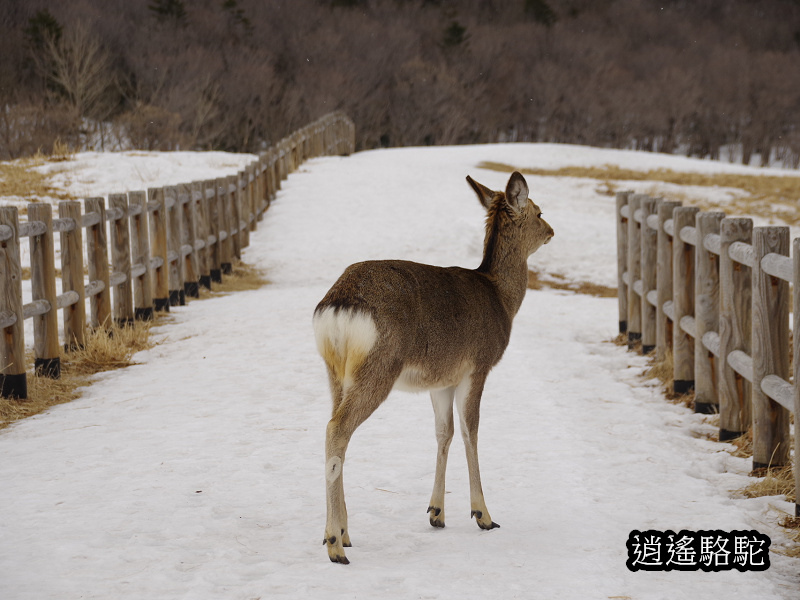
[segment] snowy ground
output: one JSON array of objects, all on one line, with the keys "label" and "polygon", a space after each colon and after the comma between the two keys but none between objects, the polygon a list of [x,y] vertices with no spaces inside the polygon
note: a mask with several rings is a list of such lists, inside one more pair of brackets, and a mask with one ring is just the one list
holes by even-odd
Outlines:
[{"label": "snowy ground", "polygon": [[[797,598],[799,561],[772,553],[772,568],[764,572],[629,572],[626,544],[630,530],[757,530],[772,536],[774,548],[786,542],[776,523],[792,507],[779,498],[743,500],[734,492],[748,484],[749,461],[736,458],[700,434],[713,430],[704,418],[666,402],[655,385],[641,380],[644,360],[608,342],[617,332],[617,301],[548,290],[528,291],[504,359],[488,379],[483,403],[480,450],[484,490],[493,519],[503,527],[484,533],[470,520],[466,466],[460,439],[453,443],[447,481],[447,528],[431,529],[425,513],[433,481],[435,446],[432,411],[427,396],[397,392],[355,433],[344,469],[353,546],[348,567],[331,564],[321,543],[324,528],[323,439],[330,408],[324,367],[316,352],[310,322],[314,306],[348,263],[371,258],[402,258],[444,265],[478,266],[482,244],[483,212],[463,177],[468,174],[492,188],[503,188],[508,175],[475,168],[483,160],[538,167],[616,163],[624,167],[723,170],[743,167],[646,154],[541,144],[369,151],[346,158],[315,159],[290,176],[245,253],[245,260],[264,269],[272,284],[259,290],[195,302],[175,310],[176,322],[157,331],[161,344],[136,356],[138,366],[97,376],[82,398],[0,432],[0,598],[12,600],[89,598],[174,599],[336,598],[749,599]],[[616,280],[613,198],[596,194],[590,180],[528,177],[532,195],[555,230],[555,239],[530,259],[536,269],[611,286]],[[105,166],[121,185],[96,189],[76,171],[69,183],[86,195],[148,187],[146,177],[129,188],[123,159]]]}]

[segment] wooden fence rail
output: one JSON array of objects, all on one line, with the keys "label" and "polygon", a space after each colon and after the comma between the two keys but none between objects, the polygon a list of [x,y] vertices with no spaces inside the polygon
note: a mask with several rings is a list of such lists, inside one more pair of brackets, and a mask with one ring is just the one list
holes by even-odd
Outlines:
[{"label": "wooden fence rail", "polygon": [[[57,310],[63,309],[63,339],[65,352],[84,346],[87,324],[95,328],[153,318],[154,311],[163,311],[199,296],[199,287],[222,282],[222,275],[231,273],[233,262],[249,244],[251,234],[280,187],[280,183],[305,160],[320,155],[347,155],[354,151],[355,136],[354,123],[342,113],[332,113],[290,135],[268,149],[235,176],[119,194],[109,194],[107,206],[104,198],[86,198],[82,214],[80,202],[68,201],[58,204],[58,218],[53,218],[51,204],[35,203],[27,204],[28,222],[20,222],[17,207],[0,206],[0,397],[27,399],[27,379],[23,320],[33,318],[35,375],[60,378],[60,344]],[[20,240],[29,237],[31,269],[31,302],[23,303]],[[60,233],[62,294],[56,295],[54,232]],[[85,300],[90,304],[88,321]]]},{"label": "wooden fence rail", "polygon": [[[790,464],[790,413],[800,414],[800,237],[794,240],[790,259],[790,228],[783,226],[754,227],[751,219],[726,217],[723,212],[702,212],[696,208],[628,192],[617,193],[617,230],[620,332],[627,333],[629,348],[634,348],[641,339],[644,354],[654,350],[659,360],[672,351],[674,388],[675,393],[695,392],[695,411],[720,414],[719,440],[730,441],[753,429],[753,469]],[[796,515],[800,517],[800,435],[794,436]],[[789,341],[789,307],[793,304],[793,349]]]}]

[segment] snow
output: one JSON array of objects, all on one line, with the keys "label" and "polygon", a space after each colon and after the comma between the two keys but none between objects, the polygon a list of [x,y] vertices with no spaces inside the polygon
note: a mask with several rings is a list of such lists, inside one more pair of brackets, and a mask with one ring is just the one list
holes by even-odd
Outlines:
[{"label": "snow", "polygon": [[[436,461],[433,417],[428,396],[397,392],[354,434],[344,469],[352,546],[349,567],[329,563],[322,541],[325,519],[323,439],[331,408],[324,366],[317,354],[310,320],[314,307],[348,263],[374,258],[400,258],[442,265],[478,266],[482,249],[484,212],[463,178],[468,174],[493,189],[504,188],[507,174],[476,168],[482,160],[545,168],[615,164],[628,168],[664,168],[711,171],[748,168],[659,155],[569,146],[508,145],[386,150],[312,160],[289,177],[244,254],[245,261],[264,269],[271,284],[257,290],[216,297],[173,309],[174,321],[155,330],[160,344],[135,356],[137,366],[96,376],[80,399],[0,430],[0,599],[59,598],[330,598],[759,599],[796,598],[798,561],[772,552],[772,567],[766,572],[629,572],[625,544],[631,530],[757,530],[771,536],[775,548],[787,542],[777,523],[792,507],[780,497],[745,500],[735,492],[749,484],[749,461],[730,456],[727,445],[708,441],[709,419],[666,401],[655,383],[642,378],[646,360],[608,342],[617,334],[617,301],[552,290],[529,291],[515,323],[507,354],[489,377],[484,395],[479,450],[487,505],[500,529],[482,532],[469,517],[468,481],[462,443],[455,439],[448,464],[445,530],[431,528],[426,513]],[[556,232],[554,240],[530,258],[531,267],[576,281],[616,285],[614,198],[597,194],[590,180],[529,176],[531,194]],[[210,177],[210,156],[183,153],[174,163],[133,169],[128,155],[93,155],[63,177],[66,187],[88,196]],[[238,170],[244,157],[230,156],[214,164]]]}]

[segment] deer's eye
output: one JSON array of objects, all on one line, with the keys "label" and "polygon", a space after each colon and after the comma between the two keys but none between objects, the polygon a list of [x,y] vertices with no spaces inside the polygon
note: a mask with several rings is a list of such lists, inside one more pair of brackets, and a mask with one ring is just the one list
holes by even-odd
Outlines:
[{"label": "deer's eye", "polygon": [[542,212],[538,212],[537,214],[537,218],[541,218],[542,216]]}]

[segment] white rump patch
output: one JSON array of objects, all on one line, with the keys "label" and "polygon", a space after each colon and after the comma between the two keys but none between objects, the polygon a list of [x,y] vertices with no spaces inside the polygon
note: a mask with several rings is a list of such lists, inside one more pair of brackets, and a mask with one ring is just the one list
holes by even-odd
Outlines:
[{"label": "white rump patch", "polygon": [[371,350],[377,340],[377,329],[371,316],[367,313],[350,309],[342,309],[326,308],[314,315],[313,322],[318,351],[324,357],[326,353],[326,343],[331,345],[335,353],[343,357],[357,349],[366,354]]},{"label": "white rump patch", "polygon": [[313,324],[318,351],[327,363],[341,379],[345,388],[351,384],[353,373],[364,360],[377,342],[378,332],[374,320],[368,313],[351,309],[335,309],[330,307],[318,312],[314,315]]}]

